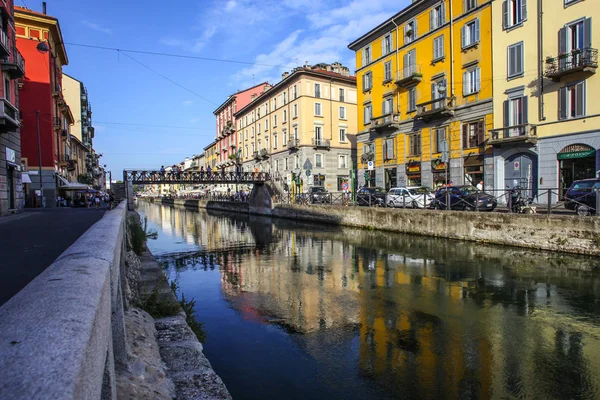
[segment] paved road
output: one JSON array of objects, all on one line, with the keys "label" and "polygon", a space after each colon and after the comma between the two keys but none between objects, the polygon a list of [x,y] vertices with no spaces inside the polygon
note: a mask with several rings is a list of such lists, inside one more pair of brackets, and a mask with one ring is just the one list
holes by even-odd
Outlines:
[{"label": "paved road", "polygon": [[103,216],[105,210],[88,209],[57,208],[53,209],[42,209],[28,210],[20,214],[0,218],[0,306],[24,287],[47,267],[63,252],[80,237],[83,233]]}]

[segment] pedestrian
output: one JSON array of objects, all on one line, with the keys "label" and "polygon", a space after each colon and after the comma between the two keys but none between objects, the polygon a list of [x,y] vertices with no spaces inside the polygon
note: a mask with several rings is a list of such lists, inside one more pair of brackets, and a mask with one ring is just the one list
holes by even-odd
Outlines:
[{"label": "pedestrian", "polygon": [[57,207],[61,207],[62,205],[62,199],[60,195],[59,196],[58,194],[56,203]]},{"label": "pedestrian", "polygon": [[483,181],[481,180],[476,186],[477,190],[479,191],[483,191]]},{"label": "pedestrian", "polygon": [[200,179],[202,180],[204,177],[204,166],[201,166],[200,169]]},{"label": "pedestrian", "polygon": [[114,200],[114,196],[111,190],[109,193],[109,210],[113,209],[112,208],[112,205],[115,199]]},{"label": "pedestrian", "polygon": [[211,176],[211,172],[212,170],[210,164],[207,168],[207,178],[209,178],[210,180]]},{"label": "pedestrian", "polygon": [[96,193],[95,197],[94,198],[95,208],[98,209],[100,205],[100,197],[99,193]]}]

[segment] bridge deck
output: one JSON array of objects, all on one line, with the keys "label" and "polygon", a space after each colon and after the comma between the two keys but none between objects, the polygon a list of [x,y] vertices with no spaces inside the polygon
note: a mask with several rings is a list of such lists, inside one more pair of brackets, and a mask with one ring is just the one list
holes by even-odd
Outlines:
[{"label": "bridge deck", "polygon": [[190,171],[174,172],[146,171],[124,170],[124,180],[133,184],[209,184],[237,183],[261,184],[271,180],[269,173],[263,172],[252,172],[214,171],[210,172]]}]

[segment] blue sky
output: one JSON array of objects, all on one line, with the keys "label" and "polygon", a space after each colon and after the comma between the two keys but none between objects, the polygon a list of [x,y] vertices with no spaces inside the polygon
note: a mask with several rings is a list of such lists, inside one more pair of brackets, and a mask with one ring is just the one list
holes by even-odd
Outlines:
[{"label": "blue sky", "polygon": [[[141,2],[108,0],[104,1],[48,0],[47,13],[59,19],[70,63],[63,69],[66,73],[84,82],[88,89],[96,131],[94,145],[115,179],[124,168],[154,168],[175,163],[202,151],[215,137],[213,110],[231,93],[265,80],[275,83],[279,81],[281,73],[307,61],[311,63],[340,61],[354,71],[354,55],[347,47],[348,43],[407,5],[411,0],[395,2],[380,0],[334,1],[298,0],[213,0],[168,2],[152,0]],[[79,44],[250,62],[256,65],[168,57],[88,48],[73,45]],[[14,4],[41,11],[41,2],[16,0]],[[185,88],[182,88],[144,67],[141,63]]]}]

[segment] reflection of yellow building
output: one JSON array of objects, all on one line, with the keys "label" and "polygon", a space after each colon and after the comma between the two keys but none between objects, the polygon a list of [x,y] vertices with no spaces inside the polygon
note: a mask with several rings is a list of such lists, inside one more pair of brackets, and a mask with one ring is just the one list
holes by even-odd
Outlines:
[{"label": "reflection of yellow building", "polygon": [[[414,185],[437,186],[446,180],[445,168],[449,171],[448,179],[456,183],[476,183],[483,178],[486,131],[492,128],[492,71],[491,0],[461,1],[418,0],[351,43],[348,47],[356,52],[358,92],[358,130],[359,184],[365,184],[367,177],[371,186],[392,187],[398,185]],[[450,162],[447,167],[441,160],[444,141],[449,142]],[[366,164],[370,160],[374,161],[374,169],[369,171]]]}]

